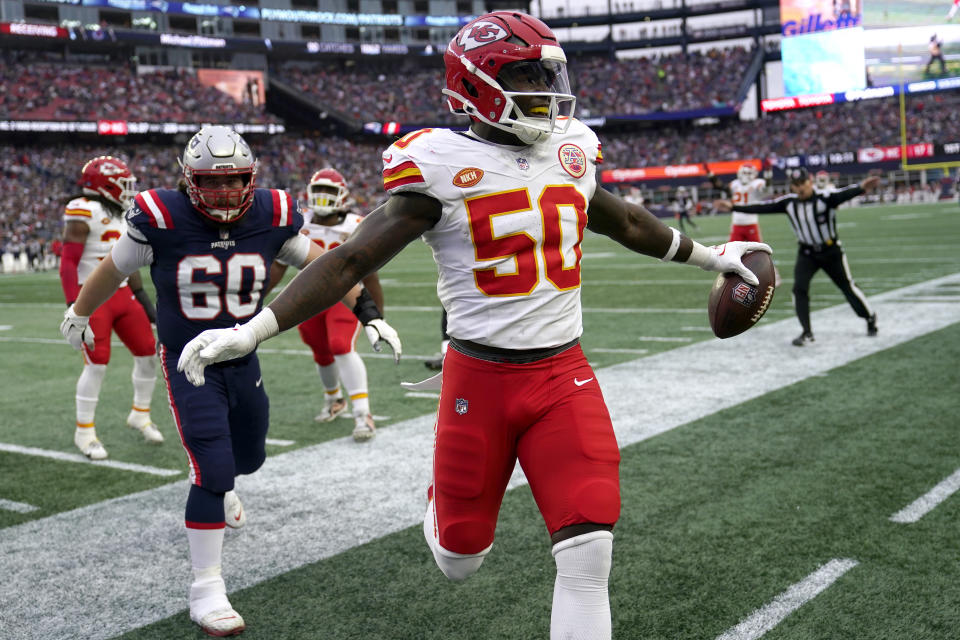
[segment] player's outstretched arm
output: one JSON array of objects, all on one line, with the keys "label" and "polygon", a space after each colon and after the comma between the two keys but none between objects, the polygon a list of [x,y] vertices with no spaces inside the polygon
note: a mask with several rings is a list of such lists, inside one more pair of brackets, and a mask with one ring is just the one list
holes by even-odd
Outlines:
[{"label": "player's outstretched arm", "polygon": [[666,261],[675,261],[698,266],[707,271],[736,273],[753,285],[759,282],[755,275],[741,263],[741,256],[750,251],[772,252],[769,246],[763,243],[745,242],[732,242],[712,247],[706,247],[685,236],[675,229],[665,225],[655,216],[643,207],[631,204],[615,196],[599,187],[590,202],[588,214],[588,229],[607,236],[631,250]]},{"label": "player's outstretched arm", "polygon": [[[314,260],[289,283],[273,302],[248,322],[232,330],[211,330],[203,332],[185,346],[178,363],[178,370],[185,372],[191,383],[198,385],[203,383],[203,369],[209,364],[242,356],[251,351],[262,341],[296,325],[338,302],[361,280],[378,269],[411,242],[428,230],[440,219],[442,208],[438,200],[419,194],[399,194],[391,196],[387,203],[368,215],[348,241]],[[381,338],[390,343],[384,333],[390,327],[380,320],[376,328]]]},{"label": "player's outstretched arm", "polygon": [[92,330],[88,325],[90,315],[113,295],[127,276],[116,268],[111,254],[108,254],[94,270],[84,283],[75,302],[67,309],[60,327],[61,333],[74,348],[80,350],[85,343],[91,350],[94,345],[94,335]]}]

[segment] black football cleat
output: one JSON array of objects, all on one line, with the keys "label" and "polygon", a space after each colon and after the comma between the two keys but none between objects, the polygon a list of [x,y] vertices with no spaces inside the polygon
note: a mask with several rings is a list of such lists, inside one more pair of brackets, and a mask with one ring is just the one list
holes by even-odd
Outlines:
[{"label": "black football cleat", "polygon": [[867,319],[867,337],[874,337],[878,334],[878,329],[876,324],[877,320],[877,314],[875,313]]},{"label": "black football cleat", "polygon": [[438,355],[437,357],[426,360],[424,362],[425,367],[429,369],[434,371],[438,371],[442,370],[443,362],[443,355]]},{"label": "black football cleat", "polygon": [[811,343],[815,341],[813,334],[810,332],[803,332],[796,338],[791,342],[795,346],[801,347],[805,345],[805,343],[809,342]]}]

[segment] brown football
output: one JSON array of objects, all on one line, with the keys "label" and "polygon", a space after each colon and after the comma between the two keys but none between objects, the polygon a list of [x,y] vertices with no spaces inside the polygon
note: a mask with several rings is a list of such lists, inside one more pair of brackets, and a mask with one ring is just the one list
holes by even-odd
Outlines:
[{"label": "brown football", "polygon": [[731,273],[718,275],[709,295],[708,312],[711,328],[718,338],[729,338],[744,332],[758,322],[769,307],[774,294],[775,271],[771,256],[763,251],[755,251],[744,254],[742,263],[755,274],[759,280],[759,286],[748,285],[739,275]]}]

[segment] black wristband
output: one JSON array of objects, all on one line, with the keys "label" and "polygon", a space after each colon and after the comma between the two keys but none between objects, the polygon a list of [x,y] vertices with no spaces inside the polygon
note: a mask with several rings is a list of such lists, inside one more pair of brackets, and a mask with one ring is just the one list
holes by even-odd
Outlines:
[{"label": "black wristband", "polygon": [[369,292],[365,289],[362,289],[360,294],[357,299],[354,307],[352,311],[359,321],[364,325],[368,324],[371,320],[382,318],[382,314]]}]

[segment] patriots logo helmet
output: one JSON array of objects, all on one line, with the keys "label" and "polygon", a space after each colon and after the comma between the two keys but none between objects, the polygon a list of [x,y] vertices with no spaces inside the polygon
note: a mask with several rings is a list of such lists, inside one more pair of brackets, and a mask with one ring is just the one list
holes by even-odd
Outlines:
[{"label": "patriots logo helmet", "polygon": [[233,223],[243,216],[253,203],[255,180],[259,165],[246,141],[230,127],[218,126],[203,126],[188,142],[179,160],[187,193],[193,206],[206,217],[218,223]]}]

